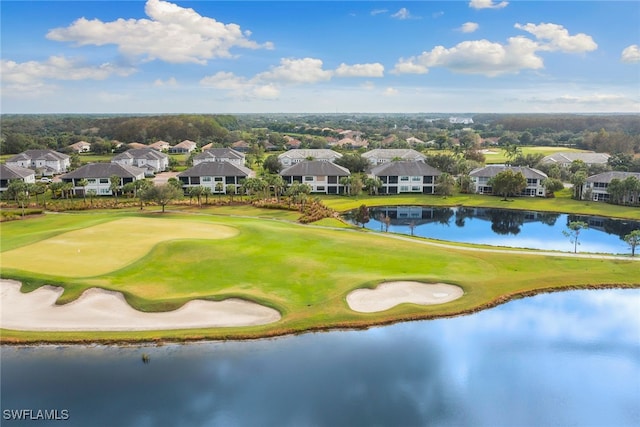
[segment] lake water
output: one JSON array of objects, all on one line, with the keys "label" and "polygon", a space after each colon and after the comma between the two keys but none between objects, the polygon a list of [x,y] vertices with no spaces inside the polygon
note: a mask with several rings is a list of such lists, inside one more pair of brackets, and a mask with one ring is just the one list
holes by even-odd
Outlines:
[{"label": "lake water", "polygon": [[[469,316],[438,320],[403,323],[361,331],[338,331],[243,342],[222,342],[154,347],[77,347],[1,348],[1,386],[2,426],[34,425],[79,426],[279,426],[583,426],[640,426],[640,289],[627,290],[577,291],[540,295],[516,301]],[[67,411],[67,421],[7,421],[7,411],[23,409]],[[141,363],[142,353],[150,354],[150,364]]]},{"label": "lake water", "polygon": [[[579,238],[578,252],[586,252],[616,254],[630,254],[629,245],[621,239],[635,229],[640,229],[640,221],[614,219],[601,217],[489,208],[471,208],[463,207],[453,208],[410,206],[390,206],[370,208],[370,220],[364,227],[382,232],[386,230],[385,223],[380,219],[386,216],[390,218],[389,232],[405,234],[448,241],[545,250],[574,251],[574,245],[563,233],[570,221],[582,221],[588,224],[589,228],[581,231]],[[351,215],[346,215],[346,219],[354,223]]]}]

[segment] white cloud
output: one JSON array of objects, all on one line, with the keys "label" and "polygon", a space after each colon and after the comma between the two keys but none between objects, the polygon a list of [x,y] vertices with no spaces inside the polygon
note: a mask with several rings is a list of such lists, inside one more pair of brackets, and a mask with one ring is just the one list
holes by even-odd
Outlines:
[{"label": "white cloud", "polygon": [[399,60],[393,71],[398,74],[405,73],[411,73],[422,74],[427,73],[430,67],[445,67],[455,72],[469,74],[482,74],[492,77],[507,73],[516,73],[523,69],[538,69],[543,68],[543,60],[534,54],[538,44],[523,37],[514,37],[509,39],[506,45],[491,42],[487,40],[465,41],[449,49],[442,46],[437,46],[430,51],[423,52],[421,55]]},{"label": "white cloud", "polygon": [[407,8],[401,8],[395,13],[390,16],[395,19],[404,20],[412,18],[412,16]]},{"label": "white cloud", "polygon": [[200,80],[200,84],[203,86],[226,91],[239,98],[249,98],[274,99],[278,97],[280,92],[278,88],[273,84],[262,84],[255,79],[247,79],[243,77],[237,76],[229,72],[219,72],[214,75],[206,77]]},{"label": "white cloud", "polygon": [[470,33],[474,32],[479,28],[479,24],[474,22],[465,22],[458,30],[464,33]]},{"label": "white cloud", "polygon": [[384,77],[384,67],[381,63],[377,63],[359,64],[349,65],[342,63],[335,71],[335,75],[339,77]]},{"label": "white cloud", "polygon": [[370,12],[370,14],[373,16],[375,16],[379,14],[385,14],[389,11],[386,9],[375,9]]},{"label": "white cloud", "polygon": [[624,49],[621,55],[621,61],[624,63],[633,63],[640,62],[640,47],[634,44],[629,46]]},{"label": "white cloud", "polygon": [[470,0],[469,7],[476,9],[498,9],[506,7],[509,3],[506,1],[502,1],[499,3],[494,3],[493,0]]},{"label": "white cloud", "polygon": [[383,92],[383,95],[386,96],[395,96],[399,93],[397,89],[391,87],[387,87]]},{"label": "white cloud", "polygon": [[80,18],[66,28],[56,28],[48,32],[47,36],[49,40],[75,42],[80,46],[92,45],[101,46],[109,44],[117,45],[119,50],[125,55],[135,57],[142,56],[149,60],[157,59],[172,63],[194,63],[205,64],[210,59],[231,56],[230,49],[236,47],[252,49],[273,48],[272,43],[259,44],[249,39],[250,32],[244,31],[236,24],[223,24],[212,18],[204,17],[190,8],[183,8],[163,0],[148,0],[145,6],[145,12],[150,19],[119,19],[109,22],[103,22],[97,19]]},{"label": "white cloud", "polygon": [[280,96],[280,91],[275,85],[271,84],[266,84],[268,85],[263,85],[257,86],[253,88],[252,92],[257,98],[266,99],[276,99]]},{"label": "white cloud", "polygon": [[279,66],[275,67],[268,71],[259,74],[255,77],[260,80],[277,81],[287,83],[313,83],[330,80],[332,76],[333,72],[329,70],[322,70],[323,63],[322,60],[313,58],[294,59],[288,58],[282,58]]},{"label": "white cloud", "polygon": [[590,51],[596,49],[597,45],[590,36],[582,33],[575,35],[570,35],[568,31],[560,25],[543,23],[539,25],[529,24],[523,25],[515,23],[515,27],[534,35],[537,40],[533,40],[523,36],[512,37],[508,39],[506,44],[488,41],[486,39],[462,42],[450,48],[438,46],[417,56],[399,60],[391,72],[397,74],[409,73],[418,74],[426,74],[431,67],[443,67],[459,73],[472,74],[481,74],[492,77],[508,73],[517,73],[524,69],[536,70],[544,68],[543,59],[536,54],[543,51],[559,51],[567,53],[578,53]]},{"label": "white cloud", "polygon": [[533,34],[537,39],[543,41],[541,50],[560,51],[570,53],[579,53],[591,51],[597,49],[597,45],[594,41],[591,36],[581,33],[571,36],[568,31],[561,25],[549,23],[542,23],[538,25],[528,23],[524,25],[517,23],[513,27]]},{"label": "white cloud", "polygon": [[164,81],[161,79],[156,79],[153,84],[158,87],[169,86],[177,86],[177,81],[174,76]]},{"label": "white cloud", "polygon": [[128,76],[136,71],[131,68],[122,68],[109,63],[105,63],[97,66],[85,65],[75,60],[68,59],[63,56],[52,56],[45,62],[31,61],[20,63],[9,60],[0,60],[0,71],[3,83],[15,86],[36,86],[42,84],[46,80],[69,80],[73,81],[89,79],[96,80],[103,80],[113,75],[122,76]]}]

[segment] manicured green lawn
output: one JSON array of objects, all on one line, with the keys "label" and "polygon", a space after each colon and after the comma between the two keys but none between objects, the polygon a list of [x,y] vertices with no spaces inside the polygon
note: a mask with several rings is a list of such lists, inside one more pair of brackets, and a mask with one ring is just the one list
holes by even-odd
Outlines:
[{"label": "manicured green lawn", "polygon": [[[640,286],[637,273],[640,263],[634,260],[609,260],[513,253],[509,254],[473,251],[457,246],[439,247],[426,244],[424,239],[402,240],[374,232],[300,225],[286,221],[230,216],[181,213],[164,215],[130,212],[117,214],[100,212],[50,215],[32,220],[1,223],[2,277],[22,280],[27,291],[47,283],[65,286],[65,292],[59,302],[68,302],[78,297],[85,289],[96,286],[123,292],[129,303],[140,310],[151,311],[174,309],[194,298],[217,299],[240,297],[278,309],[284,318],[273,325],[180,331],[79,333],[59,333],[2,331],[2,341],[50,341],[196,339],[245,338],[341,327],[362,327],[402,320],[454,315],[469,312],[493,305],[514,295],[534,293],[541,289],[599,286]],[[94,273],[79,277],[72,264],[63,260],[53,274],[36,256],[12,266],[4,263],[4,254],[20,249],[25,255],[37,250],[41,245],[80,232],[99,231],[117,237],[132,221],[140,228],[153,228],[157,221],[163,221],[167,238],[146,247],[147,251],[122,268],[105,271],[105,266],[98,264]],[[413,280],[450,283],[462,286],[466,293],[461,299],[438,306],[402,305],[381,313],[362,314],[351,311],[345,301],[346,295],[356,288],[373,286],[389,280]],[[203,232],[211,227],[220,230],[230,229],[238,232],[225,238],[210,238]],[[171,228],[184,228],[185,224],[193,228],[195,236],[176,240]],[[102,246],[109,235],[91,241]],[[26,229],[32,230],[28,239],[23,236]]]}]

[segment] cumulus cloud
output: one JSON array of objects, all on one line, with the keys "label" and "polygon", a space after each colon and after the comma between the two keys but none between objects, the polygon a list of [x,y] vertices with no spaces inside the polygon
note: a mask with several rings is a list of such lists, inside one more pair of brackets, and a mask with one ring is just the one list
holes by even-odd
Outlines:
[{"label": "cumulus cloud", "polygon": [[384,68],[383,64],[377,63],[359,64],[349,65],[342,63],[335,71],[335,75],[338,77],[384,77]]},{"label": "cumulus cloud", "polygon": [[119,19],[109,22],[93,19],[80,18],[67,27],[51,29],[47,34],[48,39],[57,41],[74,42],[79,46],[93,45],[100,46],[111,44],[117,45],[120,52],[130,57],[143,57],[148,60],[161,60],[172,63],[191,63],[206,64],[209,59],[232,56],[230,50],[234,48],[261,49],[273,49],[271,42],[260,44],[250,39],[250,31],[242,31],[238,24],[224,24],[212,18],[202,16],[190,8],[184,8],[162,0],[148,0],[145,6],[145,12],[150,19]]},{"label": "cumulus cloud", "polygon": [[128,76],[136,71],[131,68],[123,68],[107,62],[97,66],[86,65],[75,60],[69,59],[63,56],[52,56],[44,62],[32,61],[20,63],[9,60],[0,60],[0,72],[2,76],[3,83],[7,83],[13,85],[36,85],[41,83],[46,80],[83,80],[87,79],[98,80],[104,80],[113,75],[122,76]]},{"label": "cumulus cloud", "polygon": [[568,31],[560,25],[543,23],[538,25],[530,24],[522,25],[516,23],[515,28],[523,30],[535,36],[536,40],[521,36],[512,37],[508,39],[506,44],[488,41],[486,39],[462,42],[450,48],[442,46],[436,46],[430,51],[426,51],[419,55],[400,59],[391,72],[397,74],[409,73],[418,74],[428,73],[430,67],[443,67],[459,73],[474,74],[480,74],[492,77],[508,73],[517,73],[525,69],[536,70],[544,68],[544,62],[537,52],[550,51],[560,51],[564,53],[580,53],[595,50],[597,45],[590,36],[582,33],[575,35],[570,35]]},{"label": "cumulus cloud", "polygon": [[640,62],[640,47],[634,44],[627,47],[622,51],[621,58],[622,63],[633,63]]},{"label": "cumulus cloud", "polygon": [[275,67],[268,71],[259,74],[255,77],[262,80],[277,81],[287,83],[313,83],[330,80],[332,76],[332,71],[323,69],[323,60],[312,58],[307,58],[298,59],[286,58],[281,59],[279,66]]},{"label": "cumulus cloud", "polygon": [[537,39],[542,41],[541,50],[560,51],[570,53],[579,53],[591,51],[597,49],[597,45],[594,41],[591,36],[581,33],[572,36],[563,26],[557,24],[547,23],[542,23],[538,25],[528,23],[524,25],[516,23],[514,27],[533,34]]},{"label": "cumulus cloud", "polygon": [[543,60],[535,54],[537,43],[523,37],[514,37],[509,39],[506,45],[485,40],[465,41],[449,49],[442,46],[437,46],[430,51],[423,52],[421,55],[399,60],[392,72],[400,74],[405,73],[426,74],[431,67],[443,67],[448,68],[455,72],[470,74],[482,74],[493,77],[504,73],[515,73],[523,69],[538,69],[543,68]]},{"label": "cumulus cloud", "polygon": [[470,33],[474,32],[479,28],[479,24],[474,22],[465,22],[458,30],[464,33]]},{"label": "cumulus cloud", "polygon": [[476,9],[500,9],[506,7],[509,3],[506,1],[502,1],[498,3],[494,3],[493,0],[470,0],[469,7]]},{"label": "cumulus cloud", "polygon": [[229,72],[219,72],[213,75],[205,77],[199,81],[202,86],[227,91],[236,97],[245,98],[276,99],[279,95],[279,89],[273,84],[265,84],[261,83],[255,79],[247,79]]}]

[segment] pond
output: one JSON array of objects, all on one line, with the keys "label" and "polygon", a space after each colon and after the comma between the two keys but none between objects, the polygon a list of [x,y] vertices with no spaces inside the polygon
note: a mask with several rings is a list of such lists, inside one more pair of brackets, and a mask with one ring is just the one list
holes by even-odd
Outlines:
[{"label": "pond", "polygon": [[[588,229],[581,231],[578,240],[577,252],[620,254],[630,254],[630,247],[622,238],[635,229],[640,229],[640,221],[614,219],[602,217],[491,208],[403,206],[386,206],[382,207],[369,208],[370,220],[364,226],[373,230],[412,235],[428,238],[465,243],[473,243],[509,247],[574,252],[574,245],[569,238],[563,234],[570,221],[581,221],[588,223]],[[353,211],[345,215],[345,219],[354,224]]]},{"label": "pond", "polygon": [[[622,290],[574,291],[541,295],[511,302],[470,316],[398,324],[361,331],[338,331],[243,342],[219,342],[151,347],[77,346],[50,346],[26,348],[2,347],[1,360],[2,426],[39,425],[88,426],[266,426],[554,426],[639,426],[640,418],[640,289]],[[23,410],[35,417],[39,410],[55,410],[64,421],[11,421],[11,415]],[[149,355],[149,364],[140,361],[143,354]]]}]

